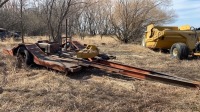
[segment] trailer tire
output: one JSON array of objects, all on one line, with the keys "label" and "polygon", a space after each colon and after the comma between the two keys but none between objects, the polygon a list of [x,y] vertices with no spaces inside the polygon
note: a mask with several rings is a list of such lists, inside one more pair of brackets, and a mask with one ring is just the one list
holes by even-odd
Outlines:
[{"label": "trailer tire", "polygon": [[19,47],[17,51],[17,62],[18,60],[17,64],[21,66],[22,66],[23,63],[26,67],[27,67],[32,65],[33,63],[33,55],[24,47]]},{"label": "trailer tire", "polygon": [[174,44],[173,44],[170,50],[170,54],[172,58],[175,58],[180,60],[185,59],[187,59],[189,54],[189,50],[186,44],[184,43],[176,43]]}]

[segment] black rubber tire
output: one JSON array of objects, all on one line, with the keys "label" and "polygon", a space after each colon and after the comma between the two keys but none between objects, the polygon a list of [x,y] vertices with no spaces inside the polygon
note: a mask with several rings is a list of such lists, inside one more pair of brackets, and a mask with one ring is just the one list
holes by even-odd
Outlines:
[{"label": "black rubber tire", "polygon": [[98,57],[99,57],[103,60],[109,60],[110,59],[108,55],[106,54],[99,54]]},{"label": "black rubber tire", "polygon": [[33,55],[24,47],[19,47],[17,53],[17,57],[21,56],[20,55],[24,58],[23,59],[25,66],[31,66],[33,63]]},{"label": "black rubber tire", "polygon": [[[172,58],[175,58],[180,60],[185,59],[187,59],[189,54],[189,50],[186,44],[184,43],[176,43],[174,44],[173,44],[170,50],[170,54]],[[177,54],[175,55],[174,51],[175,53],[175,50],[177,50]]]}]

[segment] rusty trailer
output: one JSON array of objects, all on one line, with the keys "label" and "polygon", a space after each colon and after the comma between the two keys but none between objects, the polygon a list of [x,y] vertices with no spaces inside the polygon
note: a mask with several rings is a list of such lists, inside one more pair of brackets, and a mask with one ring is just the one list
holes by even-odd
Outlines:
[{"label": "rusty trailer", "polygon": [[58,44],[54,42],[42,41],[40,41],[34,44],[20,44],[17,46],[11,49],[5,49],[3,50],[4,54],[10,54],[8,55],[16,56],[20,64],[24,63],[29,66],[34,63],[34,64],[43,66],[47,68],[53,69],[67,74],[71,72],[75,72],[79,71],[85,67],[90,67],[99,69],[105,71],[111,72],[125,76],[141,80],[147,79],[148,80],[153,80],[182,86],[189,87],[199,88],[200,86],[200,82],[187,79],[171,75],[156,72],[139,68],[122,64],[114,62],[113,62],[106,60],[110,57],[102,57],[99,55],[91,57],[85,58],[78,58],[76,54],[81,50],[87,53],[89,53],[88,49],[85,49],[86,47],[82,45],[78,42],[76,41],[72,41],[70,42],[70,46],[66,47],[65,43],[61,46]]}]

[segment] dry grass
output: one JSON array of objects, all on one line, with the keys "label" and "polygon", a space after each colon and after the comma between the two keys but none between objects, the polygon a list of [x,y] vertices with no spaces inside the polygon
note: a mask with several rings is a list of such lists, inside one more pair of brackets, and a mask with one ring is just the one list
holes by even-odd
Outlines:
[{"label": "dry grass", "polygon": [[[2,94],[0,94],[0,111],[41,111],[39,112],[48,111],[54,111],[58,112],[67,111],[87,111],[85,112],[92,111],[164,111],[169,112],[174,111],[181,112],[200,111],[200,91],[193,89],[184,88],[151,81],[143,81],[133,80],[122,77],[113,77],[113,75],[97,70],[86,70],[76,73],[71,76],[64,76],[63,74],[52,71],[49,71],[43,68],[19,69],[15,68],[15,58],[6,56],[0,54],[0,85],[4,90]],[[127,44],[129,45],[122,44],[114,39],[108,37],[98,38],[100,37],[92,38],[85,38],[83,41],[76,37],[75,39],[87,44],[93,44],[98,45],[102,52],[117,56],[115,61],[134,66],[179,76],[195,80],[200,79],[200,73],[199,69],[200,59],[191,60],[177,61],[169,58],[169,54],[164,54],[146,49],[138,45]],[[0,44],[0,48],[7,46],[6,42]],[[29,42],[33,42],[34,39],[29,38]]]}]

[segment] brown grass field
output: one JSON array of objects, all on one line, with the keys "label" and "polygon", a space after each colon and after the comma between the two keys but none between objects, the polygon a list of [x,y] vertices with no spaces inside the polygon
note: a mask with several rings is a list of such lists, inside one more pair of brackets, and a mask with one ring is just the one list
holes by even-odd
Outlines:
[{"label": "brown grass field", "polygon": [[[111,111],[124,112],[146,112],[150,111],[152,112],[156,111],[173,112],[171,111],[180,112],[200,112],[200,91],[196,89],[186,88],[168,84],[164,84],[159,82],[143,80],[145,81],[136,80],[111,74],[98,70],[93,69],[91,70],[87,69],[69,76],[66,76],[60,72],[50,71],[44,68],[35,68],[19,69],[15,67],[15,58],[13,57],[7,56],[0,53],[0,87],[2,88],[0,96],[0,111],[3,112],[19,112],[23,111],[27,112],[31,111],[40,112],[64,112],[68,111],[83,112],[103,111],[107,112]],[[101,51],[117,57],[114,61],[129,65],[146,69],[178,76],[194,80],[200,80],[200,59],[195,59],[179,61],[170,58],[169,54],[164,54],[159,52],[155,52],[135,44],[122,44],[115,39],[108,37],[101,38],[97,36],[95,37],[86,37],[83,41],[76,37],[74,39],[78,40],[82,43],[97,45]],[[12,40],[8,40],[4,42],[0,42],[0,50],[3,48],[10,48],[18,43]],[[42,37],[37,38],[27,38],[25,42],[33,42],[42,39]]]}]

